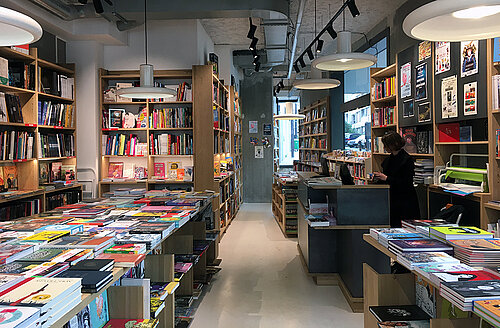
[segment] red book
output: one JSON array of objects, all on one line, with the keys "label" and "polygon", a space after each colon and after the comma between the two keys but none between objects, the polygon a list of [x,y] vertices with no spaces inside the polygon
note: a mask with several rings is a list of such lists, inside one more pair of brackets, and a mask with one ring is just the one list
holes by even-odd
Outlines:
[{"label": "red book", "polygon": [[474,281],[495,280],[499,280],[500,276],[496,274],[481,270],[479,271],[467,271],[445,272],[436,272],[431,274],[436,276],[441,280],[446,282],[463,281]]},{"label": "red book", "polygon": [[459,123],[447,123],[445,124],[440,124],[438,125],[439,135],[439,142],[459,142],[460,140],[460,127]]},{"label": "red book", "polygon": [[135,267],[145,259],[145,255],[143,254],[115,254],[105,253],[98,256],[97,259],[111,259],[115,261],[115,267]]},{"label": "red book", "polygon": [[154,175],[155,177],[159,177],[164,178],[165,176],[165,163],[155,163],[154,166]]}]

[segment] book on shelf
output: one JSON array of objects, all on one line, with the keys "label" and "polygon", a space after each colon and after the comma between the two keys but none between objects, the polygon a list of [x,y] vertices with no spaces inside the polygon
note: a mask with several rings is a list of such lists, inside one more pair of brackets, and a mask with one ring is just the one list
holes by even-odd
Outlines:
[{"label": "book on shelf", "polygon": [[73,104],[69,104],[55,103],[51,101],[38,101],[38,124],[41,125],[55,126],[66,127],[74,127],[74,117],[75,117]]},{"label": "book on shelf", "polygon": [[438,125],[439,136],[438,141],[441,142],[459,142],[460,140],[460,127],[459,123],[443,123]]},{"label": "book on shelf", "polygon": [[38,154],[41,155],[40,158],[57,157],[71,157],[75,156],[75,149],[74,144],[75,138],[73,134],[66,134],[62,133],[58,134],[47,134],[38,132],[40,142],[38,144]]},{"label": "book on shelf", "polygon": [[39,90],[44,93],[53,95],[68,99],[74,99],[75,83],[74,78],[66,76],[67,75],[57,73],[57,72],[50,69],[39,67],[39,77],[40,85]]},{"label": "book on shelf", "polygon": [[114,135],[102,135],[102,150],[104,155],[125,156],[143,156],[147,155],[147,144],[140,142],[140,138],[134,134],[118,134]]},{"label": "book on shelf", "polygon": [[405,142],[405,144],[404,149],[409,153],[417,153],[417,149],[416,140],[417,134],[416,127],[409,127],[405,128],[401,128],[401,134]]},{"label": "book on shelf", "polygon": [[500,110],[500,75],[494,75],[492,78],[493,81],[492,86],[492,93],[493,109],[496,110]]},{"label": "book on shelf", "polygon": [[17,167],[14,165],[3,166],[3,175],[4,187],[9,190],[16,190],[18,187],[18,176]]},{"label": "book on shelf", "polygon": [[76,179],[76,165],[72,164],[66,164],[61,166],[61,179],[65,181],[75,181]]},{"label": "book on shelf", "polygon": [[395,123],[394,118],[395,112],[395,108],[393,107],[384,107],[382,108],[375,108],[373,113],[372,116],[372,123],[374,127],[381,126],[389,125]]},{"label": "book on shelf", "polygon": [[430,227],[429,232],[431,237],[446,241],[460,239],[458,240],[473,239],[486,239],[493,238],[493,234],[478,228],[474,227],[460,226],[462,227]]},{"label": "book on shelf", "polygon": [[433,153],[433,135],[432,131],[417,131],[416,134],[416,141],[417,153],[422,154],[429,154]]},{"label": "book on shelf", "polygon": [[[23,117],[22,108],[19,96],[4,93],[0,93],[0,107],[2,110],[2,121],[6,122],[15,123],[23,123]],[[7,118],[5,121],[4,115],[4,110],[6,110]]]},{"label": "book on shelf", "polygon": [[390,306],[369,306],[369,310],[378,321],[380,327],[405,327],[426,328],[430,327],[430,321],[431,317],[419,307],[416,305],[394,305]]},{"label": "book on shelf", "polygon": [[373,85],[372,90],[372,100],[375,100],[388,97],[396,94],[396,78],[397,77],[394,76],[383,79],[381,82],[377,82]]},{"label": "book on shelf", "polygon": [[109,320],[109,310],[107,290],[106,290],[98,296],[88,305],[89,309],[91,326],[93,328],[102,328]]},{"label": "book on shelf", "polygon": [[156,179],[164,179],[166,178],[165,171],[165,163],[154,163],[154,174],[153,178]]},{"label": "book on shelf", "polygon": [[182,134],[178,135],[172,134],[151,134],[150,139],[150,153],[153,155],[193,155],[193,136],[189,134]]},{"label": "book on shelf", "polygon": [[474,310],[473,310],[475,314],[489,322],[496,327],[500,326],[500,300],[481,300],[477,301],[474,301],[473,306]]},{"label": "book on shelf", "polygon": [[459,130],[460,142],[468,142],[472,141],[472,126],[460,126]]},{"label": "book on shelf", "polygon": [[460,309],[464,311],[473,311],[473,302],[481,300],[496,300],[500,299],[500,280],[494,279],[496,280],[475,280],[469,281],[447,282],[442,282],[440,290],[440,295],[449,300]]},{"label": "book on shelf", "polygon": [[0,160],[16,160],[29,159],[33,158],[33,150],[34,136],[35,136],[33,132],[11,130],[7,131],[0,132]]},{"label": "book on shelf", "polygon": [[4,58],[0,57],[0,85],[8,85],[9,83],[9,81],[8,60]]},{"label": "book on shelf", "polygon": [[22,61],[18,61],[8,60],[8,71],[9,85],[15,87],[24,89],[35,90],[35,66],[30,64],[26,64],[26,63]]},{"label": "book on shelf", "polygon": [[173,108],[153,109],[153,110],[149,118],[149,124],[150,128],[193,128],[192,108],[181,107],[179,108]]},{"label": "book on shelf", "polygon": [[181,162],[175,161],[169,161],[171,162],[167,162],[167,178],[170,180],[179,180],[178,177],[178,169],[179,171],[182,167],[182,166]]},{"label": "book on shelf", "polygon": [[111,178],[123,178],[123,173],[124,163],[122,162],[111,162],[109,163],[108,172],[108,177]]},{"label": "book on shelf", "polygon": [[109,128],[122,128],[123,126],[123,116],[125,113],[125,109],[122,109],[110,108],[108,112],[109,112]]}]

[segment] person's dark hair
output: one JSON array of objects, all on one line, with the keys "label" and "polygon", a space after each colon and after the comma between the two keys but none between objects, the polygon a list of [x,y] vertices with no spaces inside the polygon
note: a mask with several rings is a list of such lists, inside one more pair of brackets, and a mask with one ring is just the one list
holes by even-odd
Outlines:
[{"label": "person's dark hair", "polygon": [[382,139],[384,146],[387,150],[394,151],[398,151],[404,147],[405,146],[405,142],[404,140],[399,133],[392,131],[383,136]]}]

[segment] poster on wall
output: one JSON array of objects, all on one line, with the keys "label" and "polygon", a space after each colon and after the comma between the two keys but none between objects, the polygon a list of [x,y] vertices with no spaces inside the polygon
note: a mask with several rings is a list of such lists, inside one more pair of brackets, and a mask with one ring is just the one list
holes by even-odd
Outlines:
[{"label": "poster on wall", "polygon": [[258,121],[249,121],[249,133],[256,133],[254,134],[258,133]]},{"label": "poster on wall", "polygon": [[419,62],[431,57],[431,49],[432,45],[431,41],[424,41],[420,43],[419,44],[418,50],[419,56]]},{"label": "poster on wall", "polygon": [[436,42],[436,47],[435,51],[436,63],[435,74],[439,74],[447,71],[450,70],[450,42]]},{"label": "poster on wall", "polygon": [[454,118],[458,117],[457,100],[457,76],[455,75],[443,79],[441,87],[442,99],[442,119],[449,118]]},{"label": "poster on wall", "polygon": [[411,96],[411,62],[410,62],[401,66],[401,83],[400,90],[401,98],[405,98]]},{"label": "poster on wall", "polygon": [[478,73],[478,67],[479,49],[477,39],[472,41],[461,41],[461,77],[469,76]]},{"label": "poster on wall", "polygon": [[423,100],[427,99],[427,63],[424,63],[417,66],[416,67],[416,74],[415,95],[415,99],[416,101]]},{"label": "poster on wall", "polygon": [[410,100],[403,102],[403,117],[406,118],[413,117],[414,115],[414,103],[412,98],[411,100]]},{"label": "poster on wall", "polygon": [[264,158],[264,153],[263,146],[255,146],[255,158],[259,158],[260,159]]},{"label": "poster on wall", "polygon": [[425,102],[427,103],[418,104],[418,121],[419,123],[430,122],[431,120],[431,106],[430,102]]},{"label": "poster on wall", "polygon": [[477,81],[473,82],[464,84],[464,115],[468,116],[469,115],[476,115],[477,113],[476,101],[477,91]]}]

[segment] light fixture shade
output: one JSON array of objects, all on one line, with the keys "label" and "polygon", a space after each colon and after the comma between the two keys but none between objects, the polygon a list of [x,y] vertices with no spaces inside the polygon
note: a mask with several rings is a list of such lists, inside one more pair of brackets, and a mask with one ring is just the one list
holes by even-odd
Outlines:
[{"label": "light fixture shade", "polygon": [[286,102],[285,105],[285,114],[282,114],[274,115],[274,120],[297,120],[304,119],[306,115],[300,114],[295,114],[293,110],[293,103],[291,102]]},{"label": "light fixture shade", "polygon": [[154,87],[154,72],[153,65],[147,64],[140,64],[140,87],[123,88],[117,90],[117,95],[124,98],[145,99],[171,98],[177,95],[177,92],[174,90],[162,87]]},{"label": "light fixture shade", "polygon": [[13,46],[33,43],[41,38],[43,31],[40,25],[35,20],[28,16],[13,10],[4,7],[0,7],[0,46]]},{"label": "light fixture shade", "polygon": [[416,9],[405,18],[403,24],[403,30],[407,35],[416,39],[434,41],[447,41],[451,42],[472,40],[492,38],[500,36],[500,2],[497,0],[437,0],[431,2]]},{"label": "light fixture shade", "polygon": [[377,58],[373,55],[364,53],[352,52],[351,49],[351,32],[347,31],[343,31],[338,33],[337,53],[335,54],[316,58],[312,63],[312,67],[322,70],[331,71],[337,71],[354,70],[369,67],[377,63]]},{"label": "light fixture shade", "polygon": [[320,70],[311,67],[311,73],[310,78],[305,79],[301,80],[296,80],[293,85],[296,89],[307,90],[321,90],[334,88],[340,86],[341,82],[336,79],[322,78]]}]

